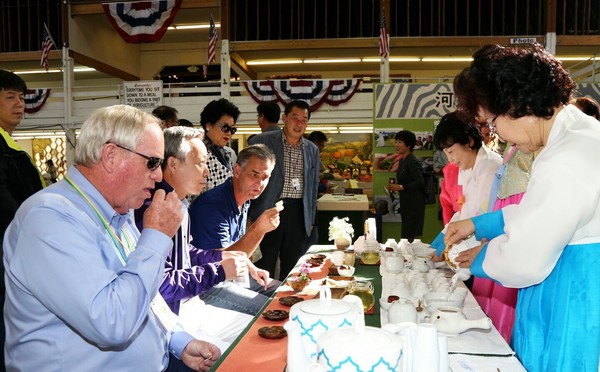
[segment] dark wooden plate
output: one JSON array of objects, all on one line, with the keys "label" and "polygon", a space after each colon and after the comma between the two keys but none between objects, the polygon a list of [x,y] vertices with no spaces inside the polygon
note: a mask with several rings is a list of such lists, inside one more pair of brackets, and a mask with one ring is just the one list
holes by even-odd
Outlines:
[{"label": "dark wooden plate", "polygon": [[279,303],[286,306],[292,306],[297,303],[303,301],[304,301],[304,299],[300,297],[296,296],[287,296],[285,297],[279,298]]},{"label": "dark wooden plate", "polygon": [[287,332],[285,330],[282,326],[270,326],[266,327],[261,327],[258,331],[259,336],[264,338],[271,339],[279,339],[287,336]]},{"label": "dark wooden plate", "polygon": [[287,319],[289,316],[289,312],[285,310],[269,310],[262,313],[263,317],[269,320],[273,320],[275,321]]}]

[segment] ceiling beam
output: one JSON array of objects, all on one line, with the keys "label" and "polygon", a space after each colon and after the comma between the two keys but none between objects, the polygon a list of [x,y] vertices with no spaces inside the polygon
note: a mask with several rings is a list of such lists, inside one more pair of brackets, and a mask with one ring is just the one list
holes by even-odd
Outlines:
[{"label": "ceiling beam", "polygon": [[[240,52],[245,51],[278,50],[326,49],[353,49],[378,48],[378,38],[371,38],[333,39],[287,40],[255,41],[242,41],[238,42],[234,41],[230,42],[231,50]],[[429,37],[425,38],[421,37],[394,37],[390,38],[390,48],[399,47],[480,47],[487,44],[509,44],[510,35],[502,37]],[[544,37],[537,37],[539,42],[543,42]]]},{"label": "ceiling beam", "polygon": [[245,78],[251,80],[257,80],[257,73],[248,66],[243,58],[239,54],[235,52],[230,52],[230,58],[232,63],[232,67],[237,74],[242,78],[244,78],[242,75],[246,75]]},{"label": "ceiling beam", "polygon": [[74,60],[77,63],[96,69],[96,70],[126,81],[133,81],[140,80],[139,76],[134,75],[89,57],[74,51],[70,50],[70,55]]},{"label": "ceiling beam", "polygon": [[[85,3],[79,4],[72,2],[71,9],[71,15],[74,16],[94,14],[103,14],[104,12],[101,3]],[[219,8],[219,0],[186,0],[181,3],[180,9],[207,8]],[[106,0],[105,3],[116,2],[123,2],[120,0]]]}]

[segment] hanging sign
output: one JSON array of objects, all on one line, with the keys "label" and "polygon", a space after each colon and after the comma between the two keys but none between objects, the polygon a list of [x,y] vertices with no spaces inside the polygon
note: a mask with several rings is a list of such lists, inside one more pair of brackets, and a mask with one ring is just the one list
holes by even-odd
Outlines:
[{"label": "hanging sign", "polygon": [[162,91],[162,81],[151,80],[149,81],[144,81],[124,82],[124,90],[125,104],[141,109],[145,111],[150,111],[156,107],[162,105],[163,92]]},{"label": "hanging sign", "polygon": [[518,44],[533,44],[537,42],[537,40],[534,36],[533,38],[529,37],[514,37],[516,38],[511,38],[510,37],[509,42],[511,45]]}]

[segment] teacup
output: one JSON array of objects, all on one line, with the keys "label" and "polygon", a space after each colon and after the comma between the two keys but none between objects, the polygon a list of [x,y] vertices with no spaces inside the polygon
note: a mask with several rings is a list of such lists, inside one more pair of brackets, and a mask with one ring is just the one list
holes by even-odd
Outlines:
[{"label": "teacup", "polygon": [[393,273],[399,273],[403,271],[404,267],[404,260],[402,256],[398,256],[397,255],[393,256],[389,256],[385,258],[385,267],[388,272]]}]

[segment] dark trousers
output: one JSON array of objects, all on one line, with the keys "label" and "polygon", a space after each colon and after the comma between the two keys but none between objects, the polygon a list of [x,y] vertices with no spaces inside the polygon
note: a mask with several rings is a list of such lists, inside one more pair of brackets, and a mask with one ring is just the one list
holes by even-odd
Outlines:
[{"label": "dark trousers", "polygon": [[304,226],[304,220],[303,199],[284,199],[284,208],[280,214],[280,224],[277,229],[265,235],[260,245],[262,258],[254,264],[260,268],[268,271],[273,278],[278,257],[280,260],[280,274],[278,279],[283,281],[294,267],[298,260],[304,253],[304,243],[307,238]]}]

